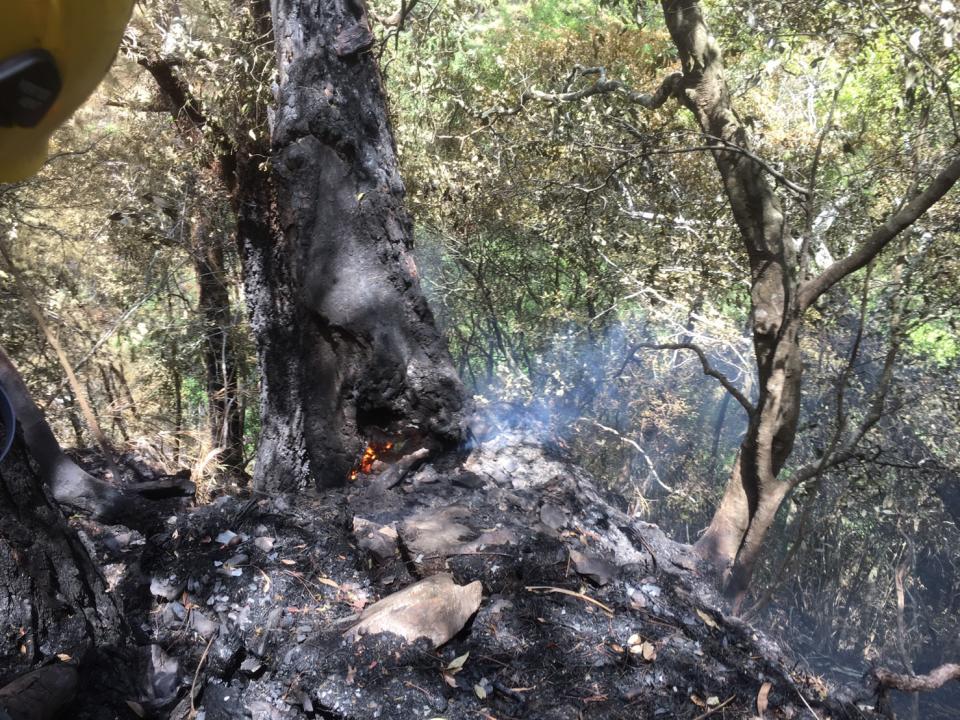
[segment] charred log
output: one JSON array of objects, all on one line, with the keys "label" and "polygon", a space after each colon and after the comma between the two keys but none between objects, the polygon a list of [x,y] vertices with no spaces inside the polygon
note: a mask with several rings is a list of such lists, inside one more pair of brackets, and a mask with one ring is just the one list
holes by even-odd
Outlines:
[{"label": "charred log", "polygon": [[80,467],[64,453],[41,411],[33,401],[26,386],[11,359],[0,347],[0,380],[13,406],[23,433],[23,439],[37,466],[39,476],[48,487],[58,503],[93,514],[98,517],[107,518],[120,514],[123,508],[124,499],[118,488],[94,477]]}]

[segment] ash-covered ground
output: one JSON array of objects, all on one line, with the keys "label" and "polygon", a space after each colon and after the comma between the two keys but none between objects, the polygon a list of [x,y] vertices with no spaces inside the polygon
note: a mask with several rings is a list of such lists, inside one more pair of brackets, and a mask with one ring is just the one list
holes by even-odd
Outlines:
[{"label": "ash-covered ground", "polygon": [[[758,631],[724,615],[722,603],[703,580],[688,547],[671,542],[658,528],[628,516],[621,498],[604,493],[558,449],[534,435],[514,428],[482,438],[470,453],[410,463],[385,464],[342,489],[240,500],[227,496],[199,509],[168,501],[152,526],[105,525],[73,518],[124,604],[131,644],[86,665],[83,690],[69,716],[76,718],[171,718],[281,720],[286,718],[568,720],[583,718],[874,718],[848,691],[843,704]],[[482,583],[479,611],[438,650],[425,638],[410,645],[387,633],[353,638],[349,631],[365,607],[418,581],[445,572],[459,584]],[[415,620],[430,624],[430,612]]]}]

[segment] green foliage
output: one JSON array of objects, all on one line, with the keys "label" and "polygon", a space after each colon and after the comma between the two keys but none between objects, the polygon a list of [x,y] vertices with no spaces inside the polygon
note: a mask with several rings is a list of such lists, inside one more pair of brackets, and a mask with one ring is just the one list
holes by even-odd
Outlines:
[{"label": "green foliage", "polygon": [[960,346],[956,331],[943,322],[932,322],[919,325],[910,331],[909,336],[914,351],[928,358],[936,365],[945,368],[955,364],[960,354]]}]

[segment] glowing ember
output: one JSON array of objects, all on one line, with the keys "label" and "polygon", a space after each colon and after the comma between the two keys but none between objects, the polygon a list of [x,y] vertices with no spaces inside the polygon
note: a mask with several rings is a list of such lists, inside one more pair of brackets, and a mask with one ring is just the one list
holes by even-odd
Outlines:
[{"label": "glowing ember", "polygon": [[360,474],[371,474],[374,469],[374,463],[385,453],[390,451],[394,446],[394,442],[388,442],[384,443],[372,443],[368,445],[358,463],[352,471],[349,480],[354,481],[358,478]]}]

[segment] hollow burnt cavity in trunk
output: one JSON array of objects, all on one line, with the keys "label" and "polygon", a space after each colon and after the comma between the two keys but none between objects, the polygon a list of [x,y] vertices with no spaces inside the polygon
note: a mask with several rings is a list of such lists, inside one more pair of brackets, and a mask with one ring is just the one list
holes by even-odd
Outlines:
[{"label": "hollow burnt cavity in trunk", "polygon": [[[279,74],[272,160],[272,197],[259,203],[261,243],[244,243],[247,290],[259,346],[263,387],[263,434],[258,452],[256,483],[260,488],[291,487],[311,476],[321,487],[345,483],[369,439],[380,434],[395,438],[417,431],[436,446],[450,446],[462,440],[464,391],[422,292],[412,253],[412,224],[404,206],[404,194],[377,64],[367,50],[373,42],[363,5],[348,0],[323,4],[278,0],[273,7]],[[263,221],[274,208],[272,223]]]}]

